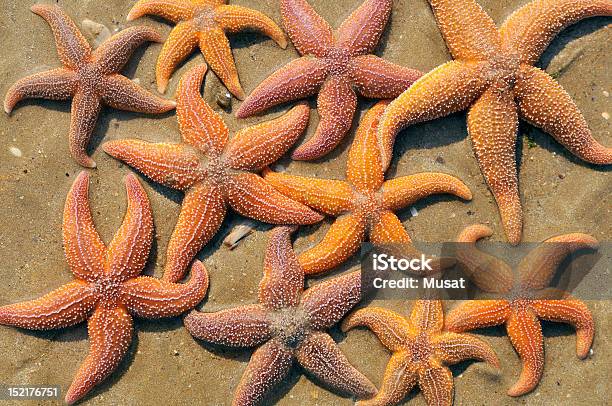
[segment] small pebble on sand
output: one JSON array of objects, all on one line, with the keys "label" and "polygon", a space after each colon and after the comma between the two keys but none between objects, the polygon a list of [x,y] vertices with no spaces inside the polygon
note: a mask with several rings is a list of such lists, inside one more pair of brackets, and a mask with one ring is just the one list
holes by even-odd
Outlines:
[{"label": "small pebble on sand", "polygon": [[22,152],[19,148],[15,147],[10,147],[9,150],[12,155],[16,157],[22,157]]},{"label": "small pebble on sand", "polygon": [[607,112],[602,112],[601,116],[602,114],[602,116],[605,120],[609,120],[610,118],[610,114]]}]

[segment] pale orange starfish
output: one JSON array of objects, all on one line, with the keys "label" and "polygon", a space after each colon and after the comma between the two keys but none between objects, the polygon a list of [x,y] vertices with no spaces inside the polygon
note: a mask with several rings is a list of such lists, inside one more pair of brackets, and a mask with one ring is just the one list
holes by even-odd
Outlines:
[{"label": "pale orange starfish", "polygon": [[443,173],[421,173],[385,181],[381,160],[376,138],[376,129],[383,111],[389,102],[384,101],[376,104],[364,117],[357,131],[354,142],[349,152],[346,175],[347,181],[300,177],[264,170],[264,179],[284,194],[319,211],[337,218],[321,242],[317,245],[299,255],[299,261],[306,274],[314,274],[328,270],[344,262],[354,254],[368,234],[371,242],[378,244],[401,243],[410,243],[411,239],[394,212],[432,194],[449,193],[470,201],[472,195],[469,189],[459,179]]},{"label": "pale orange starfish", "polygon": [[224,218],[228,204],[240,214],[268,223],[279,224],[311,224],[322,220],[322,216],[305,206],[281,194],[254,172],[277,160],[292,146],[308,124],[309,108],[304,104],[296,106],[282,117],[239,131],[233,138],[228,140],[229,131],[222,119],[201,97],[200,88],[207,69],[206,65],[199,65],[188,71],[180,81],[177,93],[177,117],[184,144],[154,143],[137,140],[121,140],[105,143],[102,148],[109,154],[124,161],[155,181],[172,188],[185,191],[181,212],[167,251],[164,279],[175,282],[180,280],[188,265],[197,253],[216,233]]},{"label": "pale orange starfish", "polygon": [[516,279],[510,266],[501,260],[489,254],[476,249],[473,244],[480,239],[492,235],[492,230],[483,225],[474,225],[465,229],[458,238],[459,243],[471,243],[466,247],[458,249],[457,260],[464,268],[472,281],[483,291],[503,295],[503,299],[489,300],[472,300],[456,307],[447,315],[445,327],[451,331],[460,332],[480,328],[505,324],[508,335],[522,362],[522,369],[519,379],[508,391],[509,396],[520,396],[533,390],[538,384],[542,375],[544,363],[544,348],[542,331],[539,319],[568,323],[576,328],[577,340],[576,351],[579,358],[585,358],[588,354],[594,337],[594,324],[591,312],[584,303],[564,292],[548,287],[558,267],[570,253],[583,249],[595,249],[598,245],[597,241],[589,235],[576,233],[563,235],[551,238],[529,253],[519,264]]},{"label": "pale orange starfish", "polygon": [[362,374],[350,364],[333,339],[326,331],[335,325],[361,298],[361,271],[356,271],[322,282],[304,290],[304,273],[298,262],[290,241],[291,227],[278,227],[271,232],[264,261],[264,275],[259,287],[259,303],[211,313],[191,312],[185,319],[185,327],[195,337],[212,343],[235,347],[257,347],[253,354],[237,388],[232,402],[232,406],[251,406],[263,403],[266,398],[289,373],[295,363],[325,385],[343,393],[354,395],[361,398],[374,396],[376,390],[373,384]]},{"label": "pale orange starfish", "polygon": [[321,120],[314,136],[292,153],[292,159],[307,160],[319,158],[331,151],[350,130],[357,105],[356,92],[367,98],[384,99],[396,97],[423,74],[419,71],[398,66],[372,54],[383,32],[392,11],[393,0],[367,0],[346,19],[334,34],[326,21],[321,18],[305,0],[281,0],[280,4],[284,25],[294,45],[302,57],[291,62],[277,71],[260,84],[247,98],[237,111],[236,116],[240,118],[252,115],[284,102],[302,99],[318,93],[317,104]]},{"label": "pale orange starfish", "polygon": [[165,92],[171,76],[180,63],[199,46],[206,61],[232,94],[242,101],[245,95],[241,86],[228,39],[225,32],[233,33],[248,30],[258,31],[268,36],[284,49],[287,45],[287,40],[282,30],[268,17],[259,11],[235,5],[226,5],[226,0],[139,0],[130,11],[127,20],[131,21],[147,14],[159,16],[176,24],[165,43],[157,61],[156,72],[158,89],[161,93]]},{"label": "pale orange starfish", "polygon": [[16,104],[24,98],[41,98],[55,100],[66,100],[72,98],[71,124],[69,133],[70,151],[73,158],[82,166],[93,168],[96,163],[86,154],[86,148],[93,132],[102,106],[106,105],[120,110],[156,114],[163,113],[174,109],[176,105],[174,101],[162,99],[150,93],[119,73],[135,50],[143,43],[147,41],[161,42],[161,36],[149,27],[131,27],[120,32],[109,39],[94,51],[69,17],[57,5],[33,5],[31,10],[45,19],[49,24],[54,34],[60,59],[63,67],[25,77],[14,84],[7,93],[4,103],[5,112],[10,114]]},{"label": "pale orange starfish", "polygon": [[583,160],[594,164],[605,165],[612,163],[612,149],[601,145],[593,138],[584,118],[571,98],[555,80],[543,71],[533,66],[556,34],[565,27],[587,17],[599,15],[612,15],[612,0],[534,0],[511,15],[498,31],[491,19],[474,0],[429,0],[439,26],[454,60],[438,67],[424,76],[390,105],[383,116],[378,134],[383,152],[383,167],[387,167],[391,161],[394,139],[401,129],[412,124],[430,120],[463,110],[468,109],[468,130],[480,168],[497,202],[505,232],[510,242],[516,244],[521,240],[523,218],[518,185],[516,162],[516,145],[519,116],[552,136],[573,154]]},{"label": "pale orange starfish", "polygon": [[392,354],[383,378],[382,387],[374,398],[356,403],[360,406],[388,406],[399,404],[415,385],[419,386],[429,406],[451,406],[453,402],[453,375],[447,366],[471,359],[485,361],[499,368],[499,362],[495,353],[489,344],[470,334],[460,334],[443,330],[443,309],[441,300],[416,300],[409,319],[389,310],[376,307],[368,307],[356,311],[343,321],[341,329],[345,332],[357,326],[366,326],[374,332],[384,346],[390,350]]},{"label": "pale orange starfish", "polygon": [[66,402],[70,404],[80,399],[115,370],[129,349],[133,331],[133,315],[146,318],[156,318],[176,316],[194,307],[205,296],[208,286],[208,274],[200,262],[194,262],[191,280],[185,284],[176,284],[145,276],[138,276],[142,271],[148,258],[153,238],[153,220],[148,199],[144,190],[133,174],[126,177],[128,205],[123,223],[107,248],[95,229],[88,201],[89,175],[83,171],[75,181],[66,200],[63,223],[63,238],[66,257],[75,280],[38,299],[0,307],[0,324],[9,325],[32,330],[46,330],[68,327],[87,320],[90,345],[90,352],[78,371],[66,395]]}]

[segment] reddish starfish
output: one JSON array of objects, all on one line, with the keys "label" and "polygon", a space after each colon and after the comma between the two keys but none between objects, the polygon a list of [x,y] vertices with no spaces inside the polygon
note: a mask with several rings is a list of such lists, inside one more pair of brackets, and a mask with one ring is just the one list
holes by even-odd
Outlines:
[{"label": "reddish starfish", "polygon": [[228,39],[224,31],[232,33],[248,30],[256,30],[268,36],[284,49],[287,45],[286,37],[281,29],[269,18],[261,12],[243,7],[224,4],[226,0],[139,0],[128,15],[128,22],[151,13],[177,24],[166,41],[158,59],[156,71],[158,89],[162,94],[166,90],[169,80],[179,63],[192,53],[198,45],[207,62],[232,94],[241,100],[245,98],[244,92],[241,86]]},{"label": "reddish starfish", "polygon": [[[328,270],[344,262],[354,254],[368,234],[373,243],[379,244],[394,243],[410,243],[411,239],[394,212],[432,194],[449,193],[468,200],[472,197],[470,190],[458,179],[442,173],[421,173],[385,181],[376,135],[379,120],[388,102],[378,102],[364,117],[357,131],[354,142],[349,152],[346,175],[347,181],[307,178],[266,171],[263,177],[282,193],[319,211],[337,218],[321,242],[316,246],[300,254],[299,261],[306,274],[314,274]],[[435,269],[447,266],[436,262]]]},{"label": "reddish starfish", "polygon": [[417,300],[413,307],[410,320],[396,313],[382,308],[374,307],[357,310],[343,321],[342,328],[345,332],[357,326],[366,326],[374,332],[385,347],[393,353],[386,369],[381,388],[375,398],[356,403],[360,406],[380,406],[399,404],[417,383],[420,387],[429,406],[450,406],[453,402],[453,376],[447,366],[471,359],[475,359],[488,362],[498,368],[500,363],[490,345],[472,335],[443,331],[443,311],[442,302],[438,300]]},{"label": "reddish starfish", "polygon": [[74,23],[57,5],[33,5],[31,10],[45,19],[49,24],[54,34],[60,59],[63,67],[25,77],[17,82],[9,89],[4,102],[5,112],[10,114],[16,104],[24,98],[41,98],[55,100],[66,100],[72,98],[72,107],[69,139],[71,156],[82,166],[92,168],[96,166],[94,161],[87,155],[86,148],[94,130],[99,113],[103,105],[127,111],[156,114],[167,112],[175,108],[176,102],[162,99],[150,93],[119,73],[135,50],[146,41],[161,42],[160,34],[147,27],[132,27],[124,30],[107,40],[94,52]]},{"label": "reddish starfish", "polygon": [[331,151],[342,139],[350,129],[357,104],[356,92],[367,98],[394,98],[409,87],[423,73],[393,64],[371,54],[378,42],[391,13],[392,0],[367,0],[345,21],[334,35],[330,26],[312,8],[305,0],[281,0],[281,9],[284,25],[294,45],[303,57],[293,61],[262,82],[242,104],[235,115],[241,118],[246,117],[282,103],[307,97],[319,93],[317,103],[321,120],[314,136],[293,152],[292,159],[309,160],[321,157]]},{"label": "reddish starfish", "polygon": [[95,230],[88,202],[89,176],[83,171],[77,178],[68,195],[64,211],[63,238],[67,261],[75,277],[74,281],[38,299],[0,307],[0,324],[35,330],[44,330],[68,327],[87,320],[90,343],[90,353],[78,371],[66,395],[66,402],[71,404],[80,399],[115,370],[126,353],[131,343],[133,326],[132,315],[148,318],[156,318],[176,316],[192,308],[203,299],[208,287],[208,276],[206,270],[200,262],[194,262],[192,279],[187,284],[175,284],[144,276],[138,276],[144,267],[148,257],[153,237],[153,221],[149,202],[144,190],[133,175],[128,175],[126,179],[128,206],[123,223],[107,248]]},{"label": "reddish starfish", "polygon": [[[543,336],[539,319],[568,323],[576,327],[577,341],[576,351],[579,358],[586,358],[594,337],[594,323],[591,313],[583,302],[555,289],[547,288],[557,268],[570,253],[585,248],[595,249],[598,245],[596,240],[589,235],[576,233],[550,238],[527,255],[521,262],[518,268],[518,280],[514,281],[512,269],[502,261],[488,254],[478,250],[473,246],[458,250],[457,261],[462,264],[472,281],[483,291],[502,294],[509,299],[471,301],[457,307],[450,312],[446,320],[446,329],[457,332],[504,324],[513,346],[521,359],[523,368],[519,379],[507,393],[511,396],[520,396],[533,390],[540,381],[544,364]],[[492,230],[485,226],[475,225],[465,229],[459,237],[459,242],[472,243],[492,234]]]},{"label": "reddish starfish", "polygon": [[474,0],[430,0],[438,24],[454,60],[438,67],[423,77],[389,106],[381,122],[379,133],[385,169],[390,163],[395,136],[401,129],[412,124],[445,116],[454,112],[468,109],[468,130],[480,168],[497,202],[505,231],[510,243],[520,242],[522,230],[522,214],[516,165],[516,145],[519,116],[551,135],[577,157],[594,164],[612,164],[612,149],[603,146],[594,139],[584,118],[571,98],[559,84],[543,71],[533,66],[556,34],[565,27],[587,17],[598,15],[612,15],[612,2],[608,0],[535,0],[518,10],[497,30],[493,21]]},{"label": "reddish starfish", "polygon": [[371,397],[377,392],[372,383],[351,365],[339,349],[330,335],[325,332],[339,321],[361,299],[361,278],[359,270],[326,281],[304,291],[304,273],[299,264],[291,245],[289,227],[278,227],[272,231],[264,262],[264,275],[259,288],[259,303],[213,313],[191,312],[185,319],[185,326],[194,337],[218,344],[236,347],[257,347],[234,394],[233,406],[253,405],[261,403],[269,392],[287,376],[292,365],[295,361],[310,374],[322,382],[339,391],[361,397]]},{"label": "reddish starfish", "polygon": [[305,206],[282,195],[260,177],[250,171],[257,171],[280,158],[296,140],[307,126],[310,111],[306,105],[297,106],[280,118],[241,130],[228,142],[228,129],[221,117],[206,104],[199,93],[206,70],[206,64],[192,68],[182,79],[177,92],[177,117],[184,144],[154,144],[136,140],[122,140],[109,142],[102,146],[106,152],[134,167],[156,182],[186,192],[178,222],[168,247],[164,279],[173,282],[180,280],[189,263],[200,249],[215,235],[224,218],[227,204],[242,215],[272,224],[309,224],[319,222],[323,217]]}]

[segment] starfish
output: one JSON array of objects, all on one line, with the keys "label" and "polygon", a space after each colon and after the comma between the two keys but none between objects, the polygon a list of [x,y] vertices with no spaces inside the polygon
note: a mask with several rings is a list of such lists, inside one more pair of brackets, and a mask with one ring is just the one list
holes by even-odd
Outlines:
[{"label": "starfish", "polygon": [[144,190],[133,175],[128,175],[126,179],[128,206],[123,223],[107,248],[95,229],[88,201],[89,175],[83,171],[75,181],[66,200],[63,223],[63,240],[67,261],[76,279],[38,299],[0,307],[0,324],[35,330],[46,330],[68,327],[87,320],[90,343],[90,352],[78,371],[66,395],[66,402],[71,404],[80,399],[115,370],[127,352],[131,342],[133,326],[132,315],[147,318],[156,318],[176,316],[194,307],[205,296],[208,286],[208,274],[201,262],[195,262],[192,269],[193,276],[187,284],[176,284],[145,276],[138,276],[145,266],[153,239],[153,222],[150,205]]},{"label": "starfish", "polygon": [[96,166],[95,162],[86,154],[86,148],[96,125],[97,119],[103,105],[126,111],[155,114],[167,112],[174,109],[176,105],[174,101],[162,99],[150,93],[119,73],[135,50],[146,41],[161,42],[161,36],[149,27],[131,27],[120,32],[106,41],[94,51],[80,32],[72,20],[56,5],[38,5],[31,6],[31,11],[44,18],[49,24],[54,34],[60,59],[64,67],[32,75],[19,80],[9,89],[4,102],[4,109],[9,115],[18,102],[27,98],[41,98],[53,100],[66,100],[72,98],[71,121],[69,133],[70,154],[82,166],[92,168]]},{"label": "starfish", "polygon": [[321,382],[338,391],[360,397],[374,396],[376,390],[373,384],[350,364],[326,330],[335,325],[361,298],[361,272],[355,271],[320,283],[304,291],[304,272],[300,266],[291,245],[290,238],[292,227],[277,227],[271,233],[266,252],[264,264],[264,276],[259,287],[259,303],[213,313],[201,313],[193,310],[184,320],[187,329],[194,337],[213,343],[235,347],[258,347],[253,354],[234,395],[233,406],[260,404],[273,389],[287,376],[293,364],[297,363],[307,372]]},{"label": "starfish", "polygon": [[153,180],[166,186],[186,192],[180,215],[168,247],[164,279],[173,282],[179,281],[188,265],[197,253],[217,232],[224,218],[228,204],[241,215],[274,224],[311,224],[322,220],[322,216],[302,204],[286,197],[253,172],[277,160],[290,148],[307,126],[309,117],[309,108],[303,104],[297,106],[281,117],[240,131],[228,142],[229,131],[221,117],[201,98],[200,89],[207,67],[203,64],[193,68],[184,75],[179,84],[177,94],[177,117],[184,144],[156,143],[127,139],[104,143],[103,148],[108,154],[129,164]]},{"label": "starfish", "polygon": [[389,19],[392,8],[392,0],[367,0],[347,18],[335,34],[326,21],[321,18],[305,0],[281,0],[281,9],[284,26],[297,50],[302,56],[277,71],[259,85],[242,104],[235,115],[240,119],[265,110],[275,105],[294,100],[302,99],[318,93],[317,105],[321,119],[314,136],[293,152],[292,158],[298,160],[309,160],[321,157],[329,152],[340,142],[350,129],[357,104],[356,92],[365,97],[383,99],[396,97],[421,76],[421,72],[393,64],[372,54]]},{"label": "starfish", "polygon": [[176,24],[165,43],[157,61],[156,74],[158,89],[161,93],[165,93],[171,75],[179,65],[198,45],[206,61],[232,94],[241,100],[245,97],[238,75],[227,36],[225,32],[235,33],[246,30],[258,31],[270,37],[283,49],[287,47],[287,40],[282,30],[268,17],[259,11],[235,5],[226,5],[224,0],[139,0],[126,18],[131,21],[145,15],[156,15]]},{"label": "starfish", "polygon": [[534,0],[511,15],[499,31],[492,20],[474,0],[429,0],[441,31],[454,60],[438,67],[427,74],[389,105],[382,119],[378,134],[383,154],[383,167],[387,167],[391,159],[394,140],[398,132],[409,125],[442,117],[454,112],[468,109],[467,125],[470,138],[482,173],[497,202],[505,232],[509,241],[515,245],[521,240],[522,226],[522,210],[519,193],[516,163],[516,146],[519,117],[550,134],[573,154],[586,162],[603,165],[612,164],[612,149],[602,146],[592,136],[586,121],[569,95],[554,79],[540,69],[533,66],[556,34],[565,27],[587,17],[599,15],[612,15],[612,0]]},{"label": "starfish", "polygon": [[[346,175],[347,181],[307,178],[268,171],[264,171],[264,179],[285,195],[309,206],[336,219],[323,239],[319,244],[299,255],[299,261],[306,274],[316,274],[330,269],[344,262],[354,254],[368,234],[371,242],[378,244],[400,243],[409,244],[411,239],[394,212],[432,194],[449,193],[470,201],[472,196],[470,190],[459,179],[443,173],[420,173],[385,181],[376,135],[379,120],[388,102],[381,101],[368,111],[361,122],[349,152]],[[441,264],[437,261],[434,268],[445,267],[453,264]]]},{"label": "starfish", "polygon": [[577,356],[582,359],[588,355],[594,337],[594,323],[591,313],[583,302],[548,286],[558,267],[570,253],[583,249],[596,249],[597,241],[589,235],[577,233],[550,238],[527,255],[518,266],[517,278],[513,277],[512,269],[503,261],[476,249],[474,243],[480,239],[491,235],[493,230],[481,225],[474,225],[465,229],[459,237],[459,242],[472,244],[458,250],[456,259],[465,269],[468,276],[482,291],[504,295],[502,300],[474,300],[458,306],[449,313],[446,322],[446,328],[451,331],[459,332],[480,328],[505,324],[508,335],[522,362],[522,369],[519,379],[508,391],[509,396],[519,396],[531,391],[538,385],[543,371],[544,361],[543,335],[539,319],[568,323],[576,327],[577,341]]},{"label": "starfish", "polygon": [[356,404],[360,406],[379,406],[399,404],[417,383],[420,388],[429,406],[453,405],[453,378],[448,366],[470,359],[475,359],[488,362],[498,368],[499,362],[494,351],[489,344],[470,334],[460,334],[443,330],[443,309],[441,300],[416,300],[409,319],[387,309],[376,307],[363,308],[348,316],[342,323],[342,331],[347,331],[357,326],[365,326],[373,331],[385,347],[391,351],[392,355],[385,372],[381,389],[374,398]]}]

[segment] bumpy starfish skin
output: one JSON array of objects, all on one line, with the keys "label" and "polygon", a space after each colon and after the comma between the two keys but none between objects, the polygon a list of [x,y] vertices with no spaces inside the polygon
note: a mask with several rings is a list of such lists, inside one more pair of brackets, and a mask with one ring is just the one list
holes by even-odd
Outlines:
[{"label": "bumpy starfish skin", "polygon": [[[508,391],[509,396],[519,396],[531,391],[538,385],[543,371],[544,361],[544,347],[540,319],[571,324],[576,328],[577,340],[576,350],[579,358],[586,358],[594,337],[594,323],[591,313],[583,302],[555,289],[547,288],[558,267],[569,254],[581,249],[597,249],[598,242],[590,235],[575,233],[551,238],[529,253],[519,264],[517,281],[514,280],[512,269],[501,260],[481,251],[470,245],[458,251],[457,259],[472,280],[482,291],[504,295],[503,299],[469,301],[452,310],[446,318],[446,328],[451,331],[459,332],[502,324],[506,325],[507,333],[522,362],[522,369],[519,379]],[[492,230],[485,226],[476,225],[465,228],[458,240],[463,243],[473,243],[492,234]]]},{"label": "bumpy starfish skin", "polygon": [[366,326],[375,333],[383,345],[393,353],[387,367],[381,388],[374,398],[356,403],[360,406],[377,406],[394,405],[400,403],[415,385],[419,385],[428,405],[435,406],[453,405],[453,383],[452,374],[447,366],[471,359],[475,359],[488,362],[499,368],[499,363],[494,351],[487,343],[470,334],[460,334],[443,331],[443,313],[442,302],[438,300],[416,300],[410,319],[386,309],[375,307],[361,309],[348,316],[342,323],[342,328],[345,332],[357,326]]},{"label": "bumpy starfish skin", "polygon": [[362,397],[374,396],[376,390],[372,383],[351,365],[326,330],[335,325],[361,299],[361,278],[359,270],[320,283],[304,291],[304,274],[293,251],[290,239],[291,227],[278,227],[271,232],[264,263],[264,276],[259,287],[259,303],[213,313],[191,312],[185,319],[185,326],[194,337],[213,343],[237,347],[258,347],[253,354],[234,395],[233,405],[238,406],[259,404],[288,374],[294,362],[301,365],[307,372],[325,384],[341,392]]},{"label": "bumpy starfish skin", "polygon": [[59,56],[63,67],[25,77],[17,82],[9,89],[4,102],[4,109],[9,115],[18,102],[27,98],[41,98],[55,100],[66,100],[72,98],[71,124],[69,133],[70,151],[73,158],[82,166],[93,168],[96,164],[86,153],[88,142],[94,130],[99,113],[103,105],[122,110],[145,113],[158,114],[173,110],[177,104],[173,101],[162,99],[150,93],[118,73],[128,61],[133,52],[143,43],[147,41],[161,42],[160,34],[147,27],[131,27],[120,32],[109,39],[94,51],[73,22],[57,5],[33,5],[31,10],[45,19],[50,25],[56,40]]},{"label": "bumpy starfish skin", "polygon": [[424,76],[389,106],[381,122],[378,135],[383,153],[383,167],[387,167],[391,159],[394,140],[401,129],[412,124],[442,117],[454,112],[468,109],[468,129],[481,170],[497,202],[505,232],[510,242],[519,243],[522,231],[522,214],[516,166],[516,142],[519,117],[550,134],[573,154],[587,162],[604,165],[612,163],[612,149],[601,145],[593,138],[584,118],[571,98],[559,84],[543,71],[533,66],[555,35],[564,28],[584,18],[599,15],[612,15],[612,0],[535,0],[515,12],[498,30],[491,19],[474,0],[429,0],[438,24],[454,60],[439,67]]},{"label": "bumpy starfish skin", "polygon": [[122,140],[109,142],[103,145],[103,149],[112,156],[126,162],[153,180],[172,188],[185,191],[181,213],[168,247],[164,279],[175,282],[181,279],[185,270],[198,251],[215,235],[223,220],[228,205],[241,214],[267,223],[280,224],[311,224],[322,220],[322,216],[303,205],[284,196],[252,171],[257,171],[280,158],[295,142],[308,124],[309,108],[303,104],[297,106],[279,118],[240,131],[228,141],[229,130],[219,115],[211,109],[201,97],[200,88],[207,69],[206,65],[200,65],[191,69],[181,80],[177,94],[177,116],[184,143],[180,144],[161,143],[155,144],[137,140]]},{"label": "bumpy starfish skin", "polygon": [[284,25],[294,45],[302,57],[291,62],[261,83],[244,102],[236,113],[237,117],[243,118],[265,110],[272,106],[286,102],[305,98],[318,93],[318,109],[321,120],[314,136],[293,152],[293,159],[305,160],[316,159],[330,152],[342,139],[350,129],[357,104],[356,92],[368,98],[394,98],[408,88],[423,73],[393,64],[371,54],[378,43],[392,10],[392,0],[367,0],[347,18],[334,35],[330,26],[313,9],[305,0],[281,0],[281,9]]},{"label": "bumpy starfish skin", "polygon": [[[394,212],[432,194],[449,193],[470,201],[472,196],[470,190],[458,179],[442,173],[421,173],[385,181],[376,136],[376,129],[383,111],[389,102],[384,101],[376,104],[364,117],[357,131],[354,142],[349,152],[346,176],[348,181],[307,178],[268,171],[264,171],[264,178],[282,193],[319,211],[337,218],[322,241],[316,246],[299,255],[299,260],[306,274],[314,274],[328,270],[344,262],[354,254],[368,234],[371,241],[378,244],[393,243],[409,243],[411,239]],[[436,261],[435,270],[447,266]]]},{"label": "bumpy starfish skin", "polygon": [[132,315],[147,318],[156,318],[176,316],[194,307],[205,296],[208,286],[208,275],[203,265],[198,262],[193,264],[191,280],[185,284],[176,284],[145,276],[138,276],[144,268],[150,250],[153,237],[153,221],[149,202],[144,190],[133,175],[128,175],[126,179],[128,206],[123,223],[107,248],[95,230],[88,202],[89,176],[83,171],[78,177],[68,195],[64,211],[63,238],[67,260],[76,280],[38,299],[0,307],[0,324],[35,330],[44,330],[68,327],[87,320],[91,351],[77,373],[66,395],[66,403],[73,403],[80,399],[115,370],[125,355],[131,343],[133,325]]},{"label": "bumpy starfish skin", "polygon": [[232,94],[241,100],[245,98],[244,92],[241,86],[228,39],[225,32],[233,33],[248,30],[258,31],[268,36],[284,49],[288,45],[283,32],[269,17],[258,11],[235,5],[227,5],[221,0],[139,0],[128,15],[128,21],[150,14],[159,16],[176,24],[165,43],[158,59],[156,70],[158,88],[161,93],[165,92],[171,76],[179,64],[198,46],[207,62]]}]

